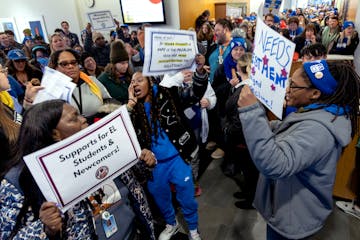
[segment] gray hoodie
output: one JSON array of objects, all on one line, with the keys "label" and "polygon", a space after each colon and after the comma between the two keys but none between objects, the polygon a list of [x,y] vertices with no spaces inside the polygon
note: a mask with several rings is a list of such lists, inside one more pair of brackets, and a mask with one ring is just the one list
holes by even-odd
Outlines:
[{"label": "gray hoodie", "polygon": [[351,141],[351,122],[344,116],[338,116],[334,121],[334,115],[323,110],[315,110],[299,113],[292,113],[282,121],[273,121],[269,124],[264,111],[260,104],[256,104],[239,109],[240,117],[246,142],[253,160],[261,174],[258,181],[254,205],[270,226],[276,231],[285,237],[294,239],[307,237],[321,229],[326,219],[332,210],[333,204],[332,195],[337,163],[343,148]]}]

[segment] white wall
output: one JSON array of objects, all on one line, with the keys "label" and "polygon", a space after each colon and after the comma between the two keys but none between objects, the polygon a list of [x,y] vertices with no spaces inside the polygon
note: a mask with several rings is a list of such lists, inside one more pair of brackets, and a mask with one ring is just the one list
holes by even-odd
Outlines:
[{"label": "white wall", "polygon": [[22,23],[28,17],[34,19],[43,17],[45,22],[45,26],[48,34],[53,33],[54,29],[61,27],[60,24],[62,20],[67,20],[70,24],[70,30],[76,33],[80,31],[78,22],[77,17],[75,5],[73,0],[63,0],[59,1],[51,0],[18,0],[14,1],[0,0],[0,5],[2,6],[0,9],[0,16],[3,18],[14,18],[17,25],[19,24],[18,29],[22,41],[23,37],[22,30],[28,27]]},{"label": "white wall", "polygon": [[[81,27],[79,28],[83,29],[89,21],[87,14],[91,12],[95,12],[99,11],[110,10],[113,17],[123,23],[121,12],[120,0],[97,0],[93,8],[88,8],[83,0],[76,0],[76,3],[78,11],[78,15],[79,23]],[[178,0],[165,0],[164,4],[165,6],[165,11],[166,25],[158,25],[155,27],[167,28],[180,29],[179,8]],[[111,29],[101,31],[107,39]],[[138,26],[131,25],[129,30],[136,30]]]},{"label": "white wall", "polygon": [[[60,24],[63,19],[69,22],[71,31],[79,35],[84,28],[88,21],[87,13],[106,10],[110,10],[114,18],[122,21],[120,6],[119,0],[96,0],[94,8],[88,8],[86,5],[84,0],[15,0],[11,2],[7,0],[0,0],[0,18],[14,18],[17,25],[21,40],[23,39],[22,29],[28,28],[25,22],[27,17],[34,19],[43,17],[45,22],[45,26],[48,34],[52,34],[56,28],[61,28]],[[165,14],[167,25],[160,25],[158,27],[180,29],[179,8],[178,0],[165,0]],[[104,36],[108,37],[110,29],[103,32]]]}]

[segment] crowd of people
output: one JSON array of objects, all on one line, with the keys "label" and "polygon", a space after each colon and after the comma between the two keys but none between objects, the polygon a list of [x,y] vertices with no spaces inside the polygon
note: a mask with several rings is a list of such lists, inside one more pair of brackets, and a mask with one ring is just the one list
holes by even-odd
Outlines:
[{"label": "crowd of people", "polygon": [[[242,209],[257,209],[267,223],[267,239],[302,239],[314,235],[323,225],[333,208],[332,193],[336,172],[336,164],[343,149],[358,132],[359,83],[360,79],[353,66],[345,63],[325,61],[328,54],[352,55],[360,41],[353,22],[340,20],[337,9],[321,6],[317,8],[287,10],[276,15],[269,13],[262,17],[266,25],[296,43],[294,61],[301,60],[304,64],[292,74],[287,87],[283,121],[269,120],[265,109],[250,90],[251,63],[257,17],[255,13],[240,19],[223,18],[210,22],[210,13],[207,9],[196,20],[194,26],[202,51],[195,56],[196,70],[183,70],[175,74],[153,77],[142,75],[145,53],[145,29],[152,26],[145,23],[135,31],[115,20],[116,29],[110,32],[110,42],[99,32],[94,32],[89,22],[79,36],[71,31],[68,21],[62,21],[46,43],[42,36],[32,36],[28,29],[24,30],[25,40],[21,43],[14,41],[14,34],[9,30],[0,33],[0,139],[2,150],[0,165],[0,239],[102,239],[106,234],[98,215],[103,206],[115,205],[117,213],[127,216],[111,239],[153,239],[168,240],[179,231],[180,226],[172,198],[176,198],[187,225],[189,240],[200,240],[197,197],[201,194],[198,171],[204,148],[211,152],[212,159],[223,159],[222,170],[226,176],[233,177],[239,173],[243,176],[239,191],[233,195],[240,200],[234,205]],[[23,160],[24,156],[74,135],[121,105],[126,105],[142,150],[137,164],[113,180],[111,186],[128,204],[108,204],[109,197],[114,195],[102,187],[63,214],[53,202],[47,202]],[[33,104],[36,94],[42,90],[41,79],[46,66],[69,76],[76,85],[70,102],[54,100]],[[155,229],[160,226],[162,232],[157,236]]]}]

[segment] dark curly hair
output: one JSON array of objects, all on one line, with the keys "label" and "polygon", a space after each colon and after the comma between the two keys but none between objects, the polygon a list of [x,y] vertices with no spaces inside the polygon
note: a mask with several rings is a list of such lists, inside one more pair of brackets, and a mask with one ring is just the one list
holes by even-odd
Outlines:
[{"label": "dark curly hair", "polygon": [[[360,93],[359,95],[360,85],[360,78],[354,69],[350,64],[342,62],[327,61],[331,75],[337,80],[338,86],[334,94],[329,95],[321,94],[321,95],[317,102],[321,104],[329,105],[334,104],[339,107],[351,109],[347,113],[347,117],[350,119],[352,127],[352,136],[358,134],[359,124],[358,119],[359,105]],[[303,69],[301,75],[308,83],[311,83],[308,77]],[[337,117],[335,115],[333,122]]]}]

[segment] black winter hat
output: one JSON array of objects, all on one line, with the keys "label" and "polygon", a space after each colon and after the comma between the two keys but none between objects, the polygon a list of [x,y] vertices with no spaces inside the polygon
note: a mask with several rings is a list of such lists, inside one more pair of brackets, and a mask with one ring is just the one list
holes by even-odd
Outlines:
[{"label": "black winter hat", "polygon": [[115,40],[111,45],[110,56],[110,62],[114,64],[115,64],[122,61],[128,61],[129,59],[129,57],[124,45],[123,41],[119,40]]}]

